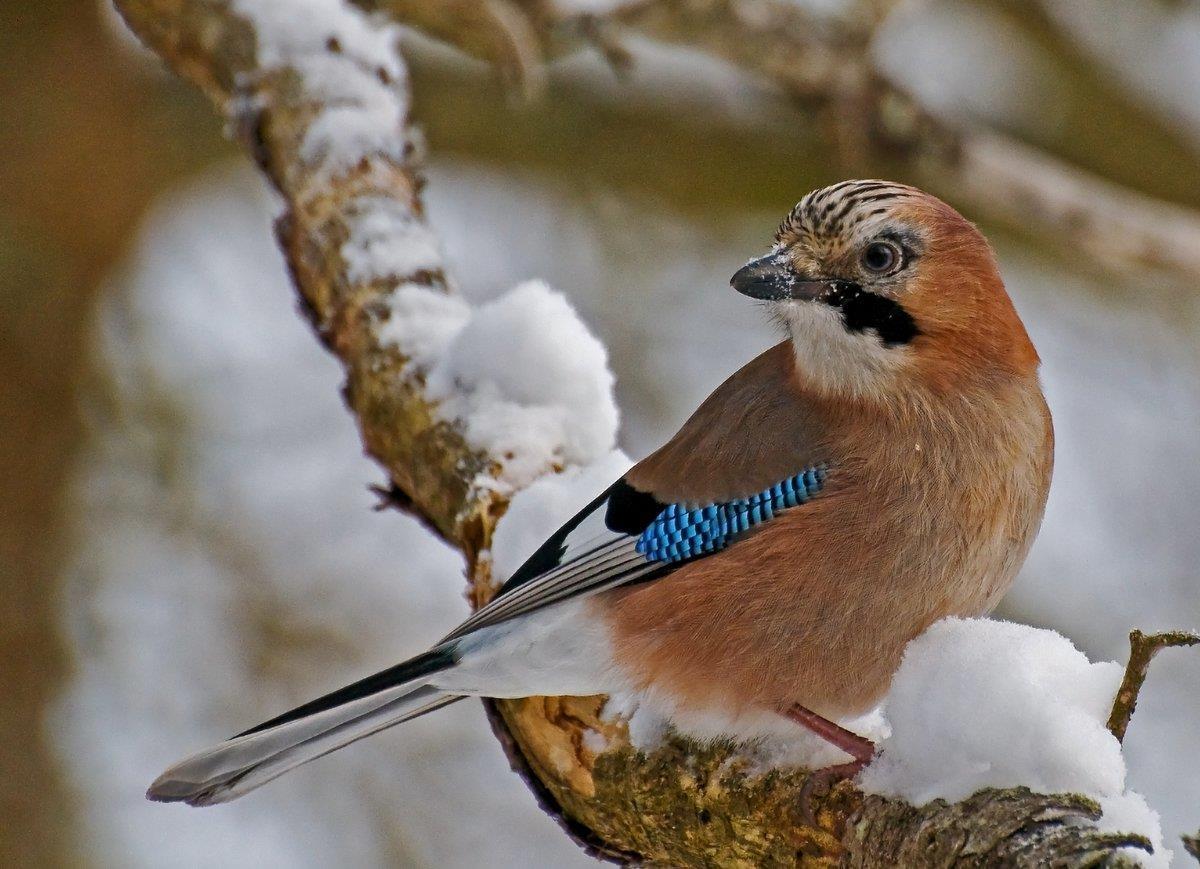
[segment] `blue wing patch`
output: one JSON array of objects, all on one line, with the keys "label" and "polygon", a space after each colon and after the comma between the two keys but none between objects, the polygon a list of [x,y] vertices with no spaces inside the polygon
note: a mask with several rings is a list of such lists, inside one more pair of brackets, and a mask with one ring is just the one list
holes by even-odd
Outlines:
[{"label": "blue wing patch", "polygon": [[589,595],[628,583],[652,580],[677,568],[683,561],[724,549],[740,534],[769,520],[782,511],[806,502],[823,489],[827,474],[825,464],[809,468],[751,496],[694,508],[686,504],[666,504],[620,480],[587,506],[546,541],[501,588],[494,599],[471,616],[444,639],[455,640],[476,630],[521,616],[569,598]]},{"label": "blue wing patch", "polygon": [[751,496],[694,508],[681,504],[670,504],[655,517],[637,540],[636,551],[652,562],[674,563],[723,549],[735,536],[771,519],[779,512],[804,503],[822,490],[827,476],[826,466],[820,465],[809,468]]}]

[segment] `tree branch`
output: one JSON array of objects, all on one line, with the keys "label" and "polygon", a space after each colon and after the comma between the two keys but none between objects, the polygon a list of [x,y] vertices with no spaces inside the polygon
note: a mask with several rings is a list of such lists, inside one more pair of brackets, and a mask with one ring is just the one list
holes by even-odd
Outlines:
[{"label": "tree branch", "polygon": [[[472,558],[482,549],[504,504],[492,491],[471,484],[480,475],[496,471],[492,460],[468,447],[456,428],[439,420],[432,404],[424,397],[421,373],[413,370],[401,349],[380,342],[376,329],[392,315],[392,297],[400,285],[416,285],[434,292],[450,291],[441,263],[427,263],[408,274],[355,274],[345,245],[358,221],[382,208],[397,231],[387,242],[400,246],[407,241],[397,233],[428,234],[419,193],[422,183],[401,112],[389,144],[362,152],[341,171],[330,172],[329,155],[306,147],[330,99],[307,85],[300,65],[260,66],[256,47],[260,38],[251,22],[237,14],[230,0],[122,0],[116,4],[132,29],[180,75],[198,85],[230,121],[231,131],[242,141],[284,200],[285,210],[277,224],[277,235],[298,290],[301,306],[325,346],[341,360],[347,373],[344,397],[358,421],[368,452],[384,466],[397,489],[411,499],[414,509]],[[320,60],[338,62],[346,49],[331,35]],[[402,110],[407,97],[402,82],[395,82],[397,105]],[[353,94],[336,97],[341,108],[353,107]],[[364,66],[360,59],[344,58],[349,71]],[[370,70],[371,75],[388,78],[386,70]]]},{"label": "tree branch", "polygon": [[1128,725],[1135,711],[1140,691],[1147,676],[1150,663],[1158,652],[1165,648],[1189,646],[1200,644],[1200,635],[1179,631],[1162,632],[1148,635],[1136,629],[1129,634],[1131,650],[1121,685],[1114,700],[1107,727],[1119,741],[1123,742]]},{"label": "tree branch", "polygon": [[1186,852],[1200,863],[1200,831],[1195,834],[1181,836]]},{"label": "tree branch", "polygon": [[[298,50],[294,33],[285,50],[246,15],[246,0],[115,0],[132,29],[178,73],[198,85],[228,117],[232,127],[284,199],[277,232],[306,312],[320,338],[346,368],[346,400],[357,419],[367,450],[388,470],[395,502],[420,515],[466,555],[476,605],[492,593],[486,549],[506,501],[493,484],[500,462],[467,446],[458,425],[440,420],[436,406],[426,397],[415,351],[380,340],[379,327],[397,314],[396,295],[408,287],[434,295],[450,291],[440,263],[431,253],[382,271],[366,268],[359,255],[365,218],[387,250],[402,250],[426,240],[420,178],[408,136],[404,68],[394,56],[383,62],[332,32]],[[982,792],[959,804],[936,802],[921,808],[863,794],[844,780],[815,801],[817,827],[802,823],[800,793],[808,777],[796,769],[754,776],[731,745],[698,744],[675,736],[648,755],[633,750],[623,724],[602,717],[603,698],[537,698],[489,703],[492,721],[515,768],[529,780],[544,807],[594,854],[616,861],[672,865],[830,865],[840,861],[855,866],[973,864],[1027,854],[1064,866],[1120,862],[1120,848],[1147,846],[1140,837],[1104,835],[1096,830],[1097,806],[1081,798],[1035,795],[1021,789]],[[386,136],[372,135],[380,118],[391,121]]]}]

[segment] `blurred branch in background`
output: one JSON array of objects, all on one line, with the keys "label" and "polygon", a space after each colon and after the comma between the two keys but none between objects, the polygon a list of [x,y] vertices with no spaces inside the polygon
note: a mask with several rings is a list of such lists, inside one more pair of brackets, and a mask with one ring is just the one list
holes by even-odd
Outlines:
[{"label": "blurred branch in background", "polygon": [[[365,10],[384,12],[395,20],[416,27],[496,65],[505,80],[518,83],[523,94],[536,93],[544,80],[544,62],[589,46],[599,49],[619,71],[635,61],[621,42],[626,33],[700,50],[777,84],[837,146],[848,169],[885,162],[903,165],[929,187],[961,202],[966,210],[1085,254],[1092,261],[1123,273],[1159,270],[1190,280],[1200,279],[1200,214],[1107,181],[1007,135],[939,117],[879,70],[873,60],[872,42],[892,3],[851,4],[851,14],[838,18],[822,16],[799,4],[774,0],[635,0],[601,13],[564,13],[547,0],[351,0]],[[480,11],[502,2],[506,11],[503,25]],[[511,25],[516,14],[524,21],[520,28]]]},{"label": "blurred branch in background", "polygon": [[1130,721],[1135,711],[1139,694],[1147,676],[1150,664],[1157,653],[1165,648],[1190,646],[1200,644],[1200,635],[1179,631],[1174,631],[1146,634],[1139,630],[1130,632],[1130,654],[1123,678],[1115,699],[1108,723],[1108,728],[1119,741],[1123,741]]},{"label": "blurred branch in background", "polygon": [[[449,287],[422,213],[421,186],[407,125],[406,71],[384,38],[357,17],[319,22],[273,17],[252,3],[227,0],[116,0],[131,28],[181,75],[197,84],[221,110],[286,202],[277,232],[306,310],[320,337],[346,368],[346,396],[369,451],[386,469],[405,506],[434,526],[467,556],[476,604],[490,595],[489,561],[482,557],[506,501],[494,483],[501,462],[469,446],[457,425],[440,421],[425,391],[416,334],[396,347],[380,338],[380,328],[402,333],[405,308],[447,305]],[[846,781],[816,801],[818,827],[800,822],[805,773],[782,771],[754,779],[738,768],[732,748],[674,739],[647,755],[633,750],[618,724],[600,718],[600,698],[533,698],[495,703],[495,722],[510,757],[567,831],[597,855],[620,861],[686,865],[844,862],[850,865],[942,865],[966,856],[980,862],[1020,859],[1033,864],[1090,865],[1121,862],[1120,849],[1149,847],[1142,837],[1098,831],[1099,805],[1075,795],[1036,795],[1024,789],[982,791],[960,804],[935,801],[919,809],[896,800],[864,796]],[[854,31],[812,29],[800,37],[807,19],[797,10],[766,4],[653,4],[635,7],[612,22],[669,38],[700,39],[790,81],[790,91],[834,112],[853,151],[856,130],[865,130],[867,148],[882,143],[957,170],[1006,164],[935,121],[865,72],[865,45]],[[498,1],[431,10],[430,32],[454,35],[458,21],[501,31],[463,41],[494,61],[509,55],[509,75],[530,89],[528,44],[533,35],[553,47],[565,26],[578,39],[608,40],[600,18],[567,22],[513,17],[517,6]],[[1161,246],[1128,255],[1170,262]],[[586,729],[605,735],[606,748],[587,748]],[[1070,206],[1042,203],[1042,213],[1071,214]],[[799,45],[811,66],[798,67],[790,55]],[[610,57],[624,56],[613,42]]]},{"label": "blurred branch in background", "polygon": [[1194,835],[1185,835],[1182,837],[1184,846],[1188,853],[1190,855],[1198,861],[1200,861],[1200,832]]}]

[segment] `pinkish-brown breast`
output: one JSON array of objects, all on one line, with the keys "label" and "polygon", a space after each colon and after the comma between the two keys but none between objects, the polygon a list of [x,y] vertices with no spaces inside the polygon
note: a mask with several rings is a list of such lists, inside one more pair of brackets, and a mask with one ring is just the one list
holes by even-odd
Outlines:
[{"label": "pinkish-brown breast", "polygon": [[[989,393],[931,399],[923,406],[890,413],[833,405],[789,389],[788,397],[731,411],[727,403],[745,398],[737,385],[719,388],[673,440],[630,472],[630,483],[655,492],[661,500],[725,498],[749,494],[821,460],[830,466],[825,490],[809,503],[787,510],[723,552],[686,564],[660,580],[607,592],[592,603],[612,626],[618,660],[637,685],[667,690],[691,706],[733,714],[752,708],[779,710],[797,702],[829,718],[860,712],[874,705],[886,690],[906,642],[945,615],[977,615],[991,610],[1012,581],[1039,526],[1050,478],[1053,442],[1049,417],[1035,377],[1014,381]],[[787,379],[786,344],[750,363]],[[686,485],[668,483],[675,468],[685,468]]]}]

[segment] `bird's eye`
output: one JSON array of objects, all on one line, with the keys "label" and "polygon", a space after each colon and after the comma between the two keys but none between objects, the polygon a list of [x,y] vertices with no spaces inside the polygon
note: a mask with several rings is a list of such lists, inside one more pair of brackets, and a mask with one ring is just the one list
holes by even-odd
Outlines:
[{"label": "bird's eye", "polygon": [[900,248],[894,243],[885,241],[876,241],[867,246],[862,255],[861,260],[864,269],[871,273],[881,275],[896,271],[903,262],[903,254]]}]

